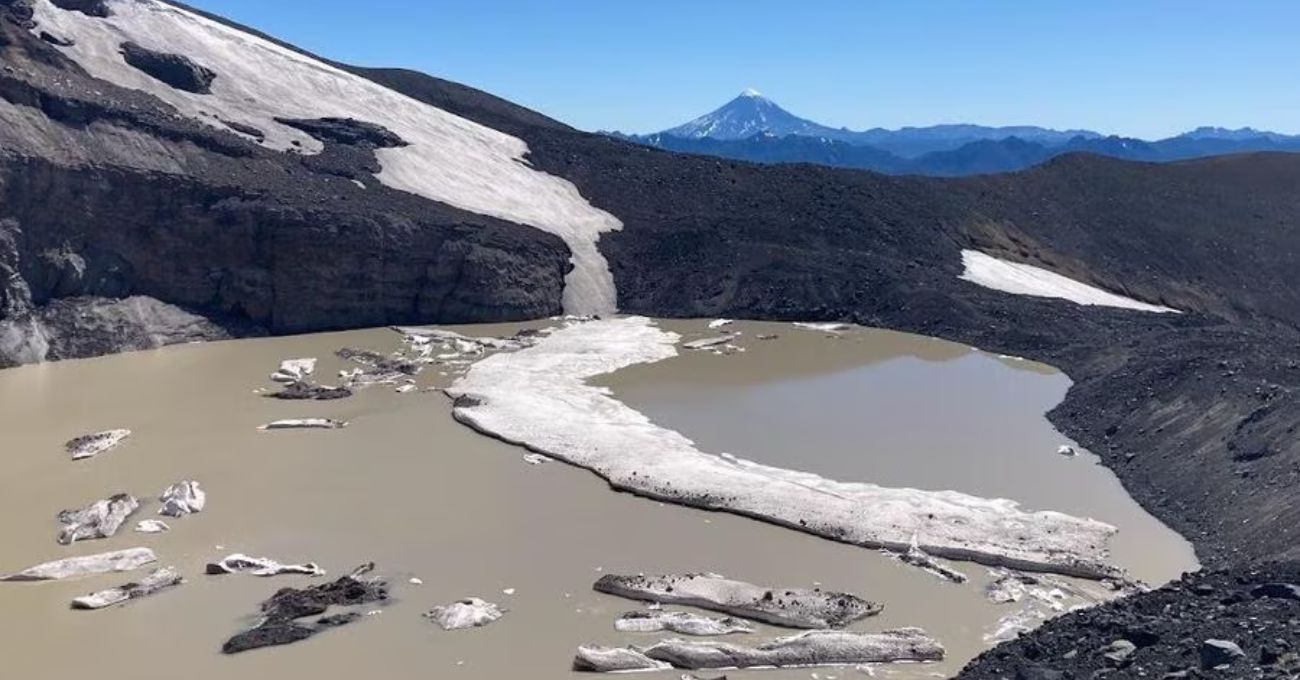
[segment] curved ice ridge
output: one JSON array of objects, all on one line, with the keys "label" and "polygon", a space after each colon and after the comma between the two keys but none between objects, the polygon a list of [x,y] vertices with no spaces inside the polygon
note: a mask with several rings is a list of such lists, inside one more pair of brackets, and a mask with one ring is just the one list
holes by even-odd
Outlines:
[{"label": "curved ice ridge", "polygon": [[1012,294],[1063,299],[1082,305],[1106,306],[1158,313],[1181,313],[1173,308],[1147,303],[1131,298],[1112,293],[1042,268],[1027,264],[1006,261],[976,250],[962,250],[962,257],[964,270],[960,278],[984,287]]},{"label": "curved ice ridge", "polygon": [[[382,125],[405,140],[409,146],[377,150],[382,170],[377,179],[386,185],[473,212],[528,225],[560,237],[571,250],[574,267],[565,280],[564,309],[571,314],[607,314],[615,311],[616,293],[607,262],[596,246],[601,233],[623,228],[618,218],[589,204],[569,181],[530,168],[525,158],[529,149],[524,141],[457,116],[258,37],[155,0],[110,0],[112,16],[100,19],[37,1],[35,17],[40,29],[75,41],[75,45],[58,48],[94,77],[156,96],[188,117],[216,127],[226,127],[224,121],[251,126],[265,133],[264,143],[271,148],[317,153],[323,145],[303,132],[276,122],[275,118],[352,118]],[[217,73],[208,96],[173,88],[126,64],[119,52],[122,43],[130,41],[154,51],[182,54]]]},{"label": "curved ice ridge", "polygon": [[929,491],[834,481],[815,475],[702,452],[682,434],[654,425],[646,416],[613,398],[607,389],[586,384],[584,380],[636,364],[658,362],[676,355],[677,334],[658,329],[648,318],[634,317],[580,323],[558,330],[528,349],[491,356],[478,362],[447,391],[456,399],[455,419],[479,431],[587,469],[606,479],[613,488],[668,502],[743,515],[842,542],[903,552],[916,545],[931,555],[986,564],[1093,578],[1118,576],[1120,571],[1106,562],[1106,543],[1116,530],[1112,525],[1055,512],[1026,512],[1011,500],[981,498],[954,491]]}]

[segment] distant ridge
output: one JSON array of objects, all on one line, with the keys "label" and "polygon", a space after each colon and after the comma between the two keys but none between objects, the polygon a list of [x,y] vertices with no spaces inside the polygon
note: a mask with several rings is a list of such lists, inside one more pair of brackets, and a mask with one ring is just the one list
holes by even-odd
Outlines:
[{"label": "distant ridge", "polygon": [[650,146],[679,152],[700,154],[761,163],[807,163],[868,170],[885,173],[939,176],[962,176],[1021,170],[1066,153],[1083,152],[1130,160],[1164,162],[1219,155],[1259,151],[1300,152],[1300,137],[1247,128],[1202,127],[1167,139],[1153,141],[1104,135],[1088,130],[1057,130],[1033,126],[992,127],[968,124],[952,124],[857,131],[827,126],[791,113],[755,89],[750,88],[717,109],[680,126],[649,135],[612,135]]}]

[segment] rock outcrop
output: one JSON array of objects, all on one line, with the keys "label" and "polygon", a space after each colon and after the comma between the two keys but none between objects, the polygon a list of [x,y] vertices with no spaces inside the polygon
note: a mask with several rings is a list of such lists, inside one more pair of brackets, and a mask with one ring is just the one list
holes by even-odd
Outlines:
[{"label": "rock outcrop", "polygon": [[121,45],[122,58],[129,64],[158,80],[178,89],[197,94],[210,94],[213,81],[217,78],[217,73],[182,55],[155,51],[129,41]]},{"label": "rock outcrop", "polygon": [[881,606],[850,594],[791,588],[769,588],[706,574],[631,576],[607,574],[595,582],[594,589],[599,592],[649,602],[692,606],[787,627],[816,629],[838,628],[881,611]]}]

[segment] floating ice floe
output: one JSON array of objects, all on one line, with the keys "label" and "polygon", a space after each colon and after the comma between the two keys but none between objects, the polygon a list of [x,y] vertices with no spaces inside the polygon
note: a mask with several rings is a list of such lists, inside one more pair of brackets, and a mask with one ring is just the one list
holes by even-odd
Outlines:
[{"label": "floating ice floe", "polygon": [[692,350],[699,350],[708,349],[727,344],[733,340],[735,336],[730,335],[706,338],[683,343],[684,348]]},{"label": "floating ice floe", "polygon": [[1073,457],[1077,455],[1077,451],[1074,446],[1068,445],[1062,445],[1058,447],[1057,453],[1062,456]]},{"label": "floating ice floe", "polygon": [[683,635],[700,636],[716,636],[740,633],[753,633],[755,629],[751,624],[740,619],[731,617],[719,618],[705,616],[688,612],[653,610],[640,612],[629,612],[622,615],[615,621],[615,629],[621,632],[650,633],[666,631]]},{"label": "floating ice floe", "polygon": [[160,496],[161,507],[158,512],[160,515],[179,518],[187,515],[201,512],[206,505],[206,495],[197,481],[182,481],[167,487]]},{"label": "floating ice floe", "polygon": [[289,429],[340,429],[346,427],[349,423],[345,421],[323,418],[305,418],[301,419],[292,419],[278,420],[259,427],[258,429],[265,431]]},{"label": "floating ice floe", "polygon": [[914,536],[911,546],[906,552],[899,555],[901,561],[912,566],[919,568],[940,578],[958,584],[964,583],[969,579],[965,574],[947,566],[920,548],[918,539]]},{"label": "floating ice floe", "polygon": [[[375,154],[381,170],[375,177],[381,184],[462,209],[537,228],[561,238],[570,250],[573,267],[566,277],[562,301],[565,311],[576,314],[606,314],[615,311],[617,297],[613,277],[596,244],[602,233],[622,229],[622,223],[614,216],[591,205],[570,181],[538,170],[527,161],[528,147],[525,141],[458,116],[271,41],[158,0],[113,2],[111,17],[93,17],[46,2],[34,3],[34,20],[41,30],[73,40],[72,44],[56,49],[94,77],[159,98],[189,119],[215,127],[228,127],[223,120],[262,131],[262,145],[275,150],[317,154],[324,144],[304,131],[283,123],[287,119],[347,118],[384,127],[406,145],[378,149]],[[174,88],[126,64],[119,51],[126,41],[157,52],[183,51],[184,56],[216,74],[209,94],[198,94]]]},{"label": "floating ice floe", "polygon": [[632,317],[580,323],[560,329],[521,351],[497,353],[473,364],[446,392],[455,399],[453,413],[459,421],[479,431],[597,473],[614,488],[661,501],[740,514],[846,543],[906,553],[912,546],[912,536],[921,536],[919,548],[936,557],[1095,578],[1113,577],[1120,571],[1107,563],[1107,542],[1117,529],[1105,523],[1049,511],[1027,512],[1008,499],[987,499],[953,491],[931,491],[835,481],[820,476],[702,452],[682,434],[658,426],[599,387],[587,385],[585,380],[636,364],[657,362],[675,356],[678,335],[658,329],[648,318]]},{"label": "floating ice floe", "polygon": [[133,548],[124,550],[57,560],[34,566],[20,572],[0,578],[0,581],[41,581],[70,579],[105,573],[131,571],[156,561],[156,555],[147,548]]},{"label": "floating ice floe", "polygon": [[709,321],[708,328],[713,329],[717,329],[732,325],[734,321],[730,319],[721,318],[710,322]]},{"label": "floating ice floe", "polygon": [[594,584],[595,591],[643,601],[691,606],[787,627],[817,629],[838,628],[881,611],[882,606],[850,594],[808,589],[769,588],[708,574],[656,575],[623,575],[607,574]]},{"label": "floating ice floe", "polygon": [[838,333],[853,329],[853,325],[846,323],[839,323],[835,322],[823,323],[796,322],[791,325],[800,328],[829,333]]},{"label": "floating ice floe", "polygon": [[663,664],[684,670],[739,669],[767,667],[784,668],[793,667],[840,666],[870,663],[915,662],[938,661],[944,658],[945,650],[937,640],[919,628],[903,628],[876,633],[864,633],[840,631],[809,631],[750,647],[720,640],[700,640],[670,639],[642,648],[618,648],[580,647],[574,663],[574,670],[600,672],[664,669]]},{"label": "floating ice floe", "polygon": [[300,358],[282,361],[277,371],[270,375],[272,381],[282,383],[291,383],[303,381],[315,371],[317,358]]},{"label": "floating ice floe", "polygon": [[496,605],[477,598],[467,598],[448,605],[436,607],[423,616],[436,622],[444,631],[457,630],[485,626],[498,620],[502,617],[504,612]]},{"label": "floating ice floe", "polygon": [[1122,308],[1155,313],[1181,313],[1176,309],[1144,302],[1109,292],[1036,266],[1006,261],[976,250],[962,250],[962,257],[964,270],[960,278],[984,287],[1012,294],[1062,299],[1082,305],[1092,305]]},{"label": "floating ice floe", "polygon": [[235,574],[240,573],[261,577],[269,577],[287,574],[306,575],[316,577],[325,575],[325,570],[315,563],[297,564],[284,564],[265,557],[254,557],[236,553],[228,556],[216,562],[210,563],[206,566],[205,573],[211,575]]},{"label": "floating ice floe", "polygon": [[114,429],[78,437],[67,442],[64,447],[74,461],[91,458],[114,448],[131,435],[131,431],[127,429]]},{"label": "floating ice floe", "polygon": [[541,465],[549,462],[552,460],[546,456],[539,454],[531,453],[529,454],[525,454],[522,458],[524,462],[530,465]]},{"label": "floating ice floe", "polygon": [[154,571],[139,581],[76,598],[72,602],[72,609],[95,610],[123,604],[129,601],[149,596],[179,585],[185,581],[174,567],[164,567]]},{"label": "floating ice floe", "polygon": [[86,508],[75,510],[66,510],[60,513],[58,518],[63,527],[58,538],[59,544],[70,545],[80,540],[108,538],[114,536],[123,524],[140,506],[138,499],[127,494],[118,494],[106,499],[97,501]]},{"label": "floating ice floe", "polygon": [[163,521],[150,519],[140,521],[136,526],[134,530],[138,533],[151,534],[162,533],[170,530],[170,526]]}]

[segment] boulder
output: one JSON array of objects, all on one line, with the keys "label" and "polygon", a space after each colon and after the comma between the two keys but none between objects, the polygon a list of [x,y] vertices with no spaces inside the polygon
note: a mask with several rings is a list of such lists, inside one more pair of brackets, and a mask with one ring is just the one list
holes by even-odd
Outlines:
[{"label": "boulder", "polygon": [[683,635],[700,636],[726,635],[736,633],[753,633],[755,629],[748,622],[732,617],[714,618],[686,612],[660,611],[642,611],[625,613],[615,621],[615,628],[621,632],[649,633],[667,631]]},{"label": "boulder", "polygon": [[0,578],[0,581],[39,581],[73,579],[98,574],[131,571],[156,561],[156,556],[153,551],[146,548],[133,548],[125,550],[63,559],[45,563],[31,567],[21,572]]},{"label": "boulder", "polygon": [[261,605],[262,620],[254,627],[236,634],[223,644],[222,653],[234,654],[269,646],[290,644],[306,639],[323,631],[360,620],[361,614],[354,611],[326,614],[331,607],[354,607],[367,604],[388,602],[387,584],[381,580],[362,580],[362,576],[374,569],[374,564],[367,564],[332,582],[303,589],[287,588],[281,589]]},{"label": "boulder", "polygon": [[64,525],[58,538],[59,544],[68,545],[80,540],[108,538],[114,536],[128,517],[136,511],[140,505],[138,499],[126,494],[118,494],[104,500],[100,500],[80,510],[65,510],[59,514],[59,521]]},{"label": "boulder", "polygon": [[65,445],[66,451],[71,454],[73,461],[91,458],[114,448],[131,435],[131,431],[126,429],[115,429],[82,436],[68,441]]},{"label": "boulder", "polygon": [[206,494],[200,487],[199,483],[195,481],[182,481],[168,487],[160,496],[161,507],[158,511],[160,515],[180,518],[187,515],[201,512],[206,505]]},{"label": "boulder", "polygon": [[503,616],[504,611],[495,604],[487,602],[478,598],[467,598],[448,605],[436,607],[423,615],[435,622],[444,630],[457,630],[485,626],[498,620]]},{"label": "boulder", "polygon": [[1210,639],[1204,641],[1200,647],[1199,652],[1202,667],[1208,669],[1216,668],[1220,666],[1229,665],[1236,661],[1246,657],[1245,652],[1235,642],[1218,639]]},{"label": "boulder", "polygon": [[297,564],[283,564],[271,559],[262,557],[253,557],[242,554],[232,554],[217,562],[209,563],[206,567],[205,573],[209,575],[217,575],[243,573],[261,577],[268,577],[286,574],[298,574],[312,576],[321,576],[325,575],[325,570],[315,563]]},{"label": "boulder", "polygon": [[213,81],[218,77],[216,72],[195,62],[185,55],[153,51],[129,40],[120,46],[122,57],[129,65],[174,88],[197,94],[210,94]]},{"label": "boulder", "polygon": [[609,574],[598,580],[594,586],[595,591],[643,601],[692,606],[788,627],[813,629],[842,627],[854,621],[880,613],[882,606],[850,594],[803,589],[768,588],[707,574],[628,576]]},{"label": "boulder", "polygon": [[1134,643],[1123,639],[1114,641],[1102,651],[1107,664],[1118,667],[1126,665],[1129,661],[1130,657],[1137,651],[1137,647]]},{"label": "boulder", "polygon": [[72,609],[90,610],[103,609],[111,606],[123,604],[131,600],[148,596],[183,583],[183,579],[174,567],[164,567],[154,571],[138,582],[134,582],[74,599],[72,603]]},{"label": "boulder", "polygon": [[91,17],[100,18],[105,18],[111,16],[111,12],[108,7],[107,0],[51,0],[51,4],[62,9],[79,12]]}]

